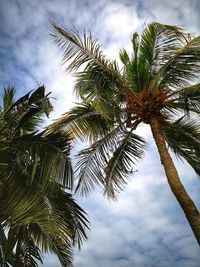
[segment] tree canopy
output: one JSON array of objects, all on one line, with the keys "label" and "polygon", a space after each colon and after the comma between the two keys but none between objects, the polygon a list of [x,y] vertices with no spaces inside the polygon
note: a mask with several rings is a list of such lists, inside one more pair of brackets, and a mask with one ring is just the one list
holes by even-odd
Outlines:
[{"label": "tree canopy", "polygon": [[77,244],[80,248],[82,242],[86,237],[85,229],[89,227],[85,212],[74,201],[70,192],[73,182],[73,173],[70,156],[71,144],[71,138],[68,132],[59,131],[54,134],[47,134],[46,130],[38,131],[38,124],[41,120],[44,114],[48,115],[52,110],[52,106],[49,99],[49,94],[45,94],[45,87],[41,86],[35,90],[31,91],[16,101],[14,101],[15,89],[10,87],[4,89],[3,104],[0,113],[0,200],[1,204],[0,209],[0,260],[1,266],[38,266],[38,261],[42,262],[43,254],[47,252],[51,252],[57,255],[62,266],[72,266],[73,258],[73,246]]},{"label": "tree canopy", "polygon": [[145,26],[140,37],[136,32],[132,37],[132,53],[128,53],[125,49],[120,50],[119,57],[123,65],[122,69],[116,61],[109,60],[103,53],[98,42],[91,34],[84,33],[83,38],[76,32],[71,32],[55,24],[53,26],[55,42],[63,49],[63,61],[68,72],[73,72],[76,78],[74,89],[81,102],[53,124],[47,131],[56,132],[59,128],[71,131],[74,137],[90,142],[90,146],[79,152],[77,168],[79,172],[77,189],[75,190],[85,195],[97,185],[102,186],[106,195],[113,198],[117,192],[124,189],[134,164],[143,157],[144,153],[145,140],[134,131],[143,123],[149,125],[159,152],[162,163],[170,186],[185,214],[200,245],[200,216],[197,208],[185,190],[168,151],[168,147],[179,157],[186,160],[199,176],[200,174],[199,164],[200,154],[200,129],[199,125],[200,103],[200,36],[196,37],[184,32],[180,27],[165,25],[154,22]]}]

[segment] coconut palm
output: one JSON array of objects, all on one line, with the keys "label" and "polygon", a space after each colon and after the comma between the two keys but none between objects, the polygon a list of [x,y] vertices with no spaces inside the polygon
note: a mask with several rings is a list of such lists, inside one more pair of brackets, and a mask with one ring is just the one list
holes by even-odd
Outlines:
[{"label": "coconut palm", "polygon": [[62,266],[72,266],[73,254],[73,246],[77,245],[80,247],[82,240],[86,238],[85,229],[87,226],[87,220],[84,212],[74,201],[69,191],[72,187],[73,175],[70,158],[71,142],[71,138],[69,134],[61,131],[54,134],[46,134],[45,131],[41,132],[37,132],[38,124],[41,120],[43,114],[48,115],[52,108],[48,95],[45,95],[45,87],[41,86],[35,90],[28,93],[16,101],[14,101],[15,90],[9,87],[4,90],[3,103],[0,114],[0,223],[0,260],[1,266],[38,266],[38,261],[42,262],[43,254],[47,252],[51,252],[57,255]]},{"label": "coconut palm", "polygon": [[71,130],[76,137],[86,141],[90,141],[91,145],[78,154],[79,158],[77,166],[79,170],[78,181],[76,191],[85,195],[97,185],[103,186],[105,194],[109,197],[114,198],[117,192],[123,189],[127,182],[133,165],[144,155],[145,140],[134,132],[140,124],[148,124],[154,138],[169,185],[181,207],[192,229],[197,241],[200,246],[200,213],[182,184],[168,149],[173,151],[178,157],[187,161],[199,176],[200,174],[200,128],[199,124],[200,106],[200,36],[193,37],[185,33],[180,27],[159,24],[154,22],[145,26],[141,36],[134,32],[132,39],[132,55],[124,49],[120,51],[119,56],[123,67],[119,66],[116,61],[109,60],[104,56],[96,39],[90,34],[85,33],[82,40],[77,32],[70,32],[55,24],[53,26],[55,42],[64,49],[63,64],[68,63],[67,71],[75,73],[76,80],[74,88],[81,102],[53,124],[49,132],[53,132],[61,128]]}]

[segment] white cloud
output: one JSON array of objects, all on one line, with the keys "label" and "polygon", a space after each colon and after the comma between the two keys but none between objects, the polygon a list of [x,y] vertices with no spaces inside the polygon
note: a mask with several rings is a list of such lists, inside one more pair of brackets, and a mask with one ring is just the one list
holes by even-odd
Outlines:
[{"label": "white cloud", "polygon": [[[61,64],[62,55],[60,49],[56,47],[49,35],[50,31],[49,19],[53,19],[70,29],[73,25],[82,33],[84,28],[91,30],[94,36],[99,39],[106,54],[113,59],[118,57],[118,51],[124,47],[131,49],[130,39],[133,32],[141,31],[143,22],[154,20],[169,24],[178,24],[197,32],[199,23],[197,1],[159,1],[155,0],[149,1],[116,1],[66,1],[62,0],[50,1],[36,1],[31,2],[23,1],[5,1],[1,2],[2,24],[1,32],[5,42],[3,55],[5,58],[0,70],[2,84],[8,81],[14,85],[20,84],[22,89],[28,90],[37,86],[37,82],[46,84],[47,90],[52,92],[55,111],[50,118],[55,118],[72,107],[75,98],[72,94],[73,88],[73,79],[71,75],[66,75]],[[87,210],[92,223],[88,241],[84,245],[82,250],[76,253],[75,267],[108,267],[112,266],[119,267],[153,267],[157,266],[162,267],[174,266],[179,267],[198,267],[200,258],[198,248],[183,214],[170,190],[163,172],[158,155],[149,133],[149,128],[146,126],[139,129],[138,134],[142,133],[149,143],[145,159],[134,167],[137,171],[127,186],[127,190],[119,195],[118,201],[109,203],[100,193],[93,193],[86,199],[78,199],[79,203]],[[200,184],[194,173],[188,165],[178,163],[179,171],[187,190],[200,206],[199,200]],[[45,266],[60,266],[52,256],[47,256]]]}]

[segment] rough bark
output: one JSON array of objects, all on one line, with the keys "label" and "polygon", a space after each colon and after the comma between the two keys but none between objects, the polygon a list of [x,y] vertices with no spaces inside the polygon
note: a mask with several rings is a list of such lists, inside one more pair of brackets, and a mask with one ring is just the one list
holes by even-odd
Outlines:
[{"label": "rough bark", "polygon": [[158,151],[160,156],[161,162],[164,168],[167,179],[171,189],[177,200],[182,208],[183,211],[189,223],[199,245],[200,247],[200,214],[192,199],[189,196],[180,180],[178,173],[170,155],[166,146],[166,144],[164,136],[160,128],[159,121],[155,118],[151,118],[150,122],[150,126],[152,131],[153,137],[157,146]]}]

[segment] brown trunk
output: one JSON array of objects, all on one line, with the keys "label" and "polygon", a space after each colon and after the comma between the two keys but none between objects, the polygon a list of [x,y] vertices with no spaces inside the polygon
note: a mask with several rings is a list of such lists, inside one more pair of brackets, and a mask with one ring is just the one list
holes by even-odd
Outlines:
[{"label": "brown trunk", "polygon": [[194,234],[199,245],[200,247],[200,214],[194,203],[190,197],[189,196],[180,180],[175,166],[170,155],[166,146],[165,139],[161,130],[160,127],[158,120],[155,118],[151,118],[150,123],[151,128],[154,139],[157,146],[158,151],[160,155],[161,162],[164,167],[165,173],[169,184],[172,191],[183,210],[188,221]]}]

